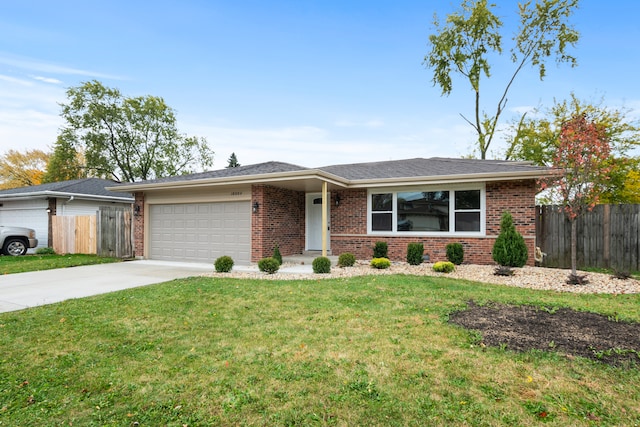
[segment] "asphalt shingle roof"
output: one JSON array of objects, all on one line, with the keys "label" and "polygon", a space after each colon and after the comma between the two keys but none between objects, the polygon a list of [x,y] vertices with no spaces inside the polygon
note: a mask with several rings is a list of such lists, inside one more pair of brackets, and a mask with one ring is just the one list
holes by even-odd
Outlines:
[{"label": "asphalt shingle roof", "polygon": [[258,164],[208,171],[194,174],[173,176],[151,180],[143,181],[145,183],[164,183],[206,179],[221,178],[227,178],[243,176],[260,175],[274,173],[292,172],[308,170],[308,168],[292,164],[281,162],[270,161]]},{"label": "asphalt shingle roof", "polygon": [[187,175],[169,177],[133,183],[121,183],[126,187],[140,185],[172,183],[178,184],[201,180],[229,178],[230,183],[235,178],[257,176],[263,176],[267,182],[271,173],[275,178],[279,174],[289,172],[301,172],[308,171],[312,175],[321,172],[329,173],[344,181],[369,181],[407,178],[408,179],[437,177],[479,175],[491,176],[508,175],[511,179],[521,173],[529,178],[539,172],[541,176],[551,170],[546,167],[535,166],[527,162],[433,157],[363,163],[332,165],[316,168],[309,168],[287,163],[273,161],[251,165],[222,169]]},{"label": "asphalt shingle roof", "polygon": [[114,181],[95,178],[81,179],[50,183],[33,186],[23,187],[5,190],[0,190],[0,197],[21,194],[34,194],[46,192],[74,194],[80,196],[91,196],[133,198],[130,193],[109,191],[104,187],[110,187],[116,184]]},{"label": "asphalt shingle roof", "polygon": [[485,174],[509,172],[528,172],[538,169],[542,172],[548,168],[534,166],[523,162],[514,162],[495,160],[487,160],[433,157],[435,158],[418,158],[401,160],[337,165],[318,168],[323,171],[351,180],[360,180],[438,176],[472,174]]}]

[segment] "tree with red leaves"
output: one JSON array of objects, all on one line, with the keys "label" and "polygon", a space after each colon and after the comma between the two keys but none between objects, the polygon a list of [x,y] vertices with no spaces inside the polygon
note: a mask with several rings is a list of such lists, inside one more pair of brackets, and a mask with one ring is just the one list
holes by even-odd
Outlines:
[{"label": "tree with red leaves", "polygon": [[600,196],[607,187],[612,169],[611,156],[611,145],[604,126],[582,114],[573,117],[563,124],[560,132],[557,150],[553,162],[555,167],[561,169],[564,173],[560,176],[541,185],[555,193],[563,206],[567,218],[571,224],[571,264],[572,272],[568,283],[585,283],[584,279],[576,274],[576,249],[577,235],[576,219],[584,213],[591,210],[598,202]]}]

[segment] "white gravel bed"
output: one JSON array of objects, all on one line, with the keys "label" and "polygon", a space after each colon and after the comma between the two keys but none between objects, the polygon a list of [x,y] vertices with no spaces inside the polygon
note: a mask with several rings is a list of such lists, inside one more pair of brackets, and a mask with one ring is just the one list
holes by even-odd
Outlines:
[{"label": "white gravel bed", "polygon": [[[434,272],[432,268],[433,264],[422,264],[418,266],[412,266],[406,263],[394,262],[389,269],[378,269],[372,268],[367,261],[359,261],[352,267],[343,268],[332,266],[329,274],[315,274],[311,272],[305,273],[278,272],[274,274],[267,274],[259,271],[249,272],[212,273],[211,275],[224,277],[277,280],[286,280],[343,278],[366,275],[384,275],[399,274],[444,277],[542,290],[551,290],[564,292],[624,294],[640,293],[640,281],[633,279],[621,280],[607,274],[577,271],[578,275],[586,275],[589,283],[584,285],[570,285],[565,283],[571,270],[533,267],[514,268],[515,274],[511,276],[498,276],[494,275],[495,266],[481,265],[457,265],[455,271],[447,274]],[[284,263],[280,269],[285,269],[293,265]]]}]

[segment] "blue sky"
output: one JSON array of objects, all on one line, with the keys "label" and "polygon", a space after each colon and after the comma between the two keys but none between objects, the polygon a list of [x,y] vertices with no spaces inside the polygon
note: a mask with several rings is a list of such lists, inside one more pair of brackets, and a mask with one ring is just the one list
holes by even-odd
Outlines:
[{"label": "blue sky", "polygon": [[[4,2],[0,16],[0,154],[10,149],[52,149],[61,123],[59,103],[66,102],[65,89],[95,79],[130,96],[151,95],[163,97],[169,106],[176,110],[179,130],[187,134],[205,137],[216,154],[214,169],[224,168],[232,151],[242,165],[274,160],[312,167],[334,164],[433,156],[458,157],[469,154],[474,146],[473,130],[459,115],[473,115],[473,97],[465,82],[455,82],[452,95],[444,98],[431,83],[431,72],[422,65],[435,12],[441,18],[459,8],[459,1],[370,0],[172,1],[24,1]],[[628,118],[640,119],[640,24],[640,3],[636,0],[619,1],[583,0],[571,21],[582,36],[573,53],[578,59],[578,67],[548,65],[548,75],[541,83],[533,69],[521,74],[510,93],[505,121],[534,106],[548,107],[574,93],[581,99],[629,111]],[[496,94],[513,68],[506,54],[493,68],[495,83],[486,83],[487,108],[493,112]],[[495,12],[514,30],[517,1],[497,1]],[[500,158],[501,140],[496,140],[490,157]]]}]

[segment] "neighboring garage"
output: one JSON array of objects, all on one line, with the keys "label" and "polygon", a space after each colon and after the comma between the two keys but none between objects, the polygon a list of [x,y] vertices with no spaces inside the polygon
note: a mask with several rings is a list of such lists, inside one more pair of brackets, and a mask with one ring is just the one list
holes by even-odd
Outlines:
[{"label": "neighboring garage", "polygon": [[163,260],[212,263],[219,257],[225,255],[232,257],[235,263],[241,265],[250,265],[251,247],[251,209],[249,201],[167,204],[149,204],[149,259]]}]

